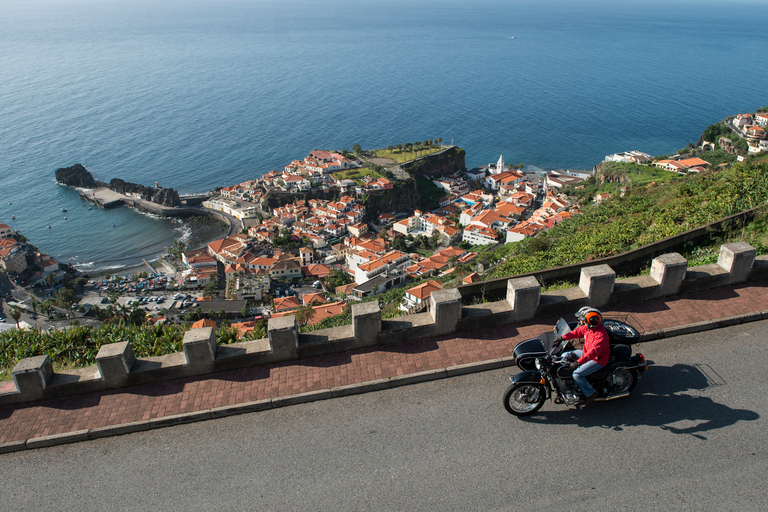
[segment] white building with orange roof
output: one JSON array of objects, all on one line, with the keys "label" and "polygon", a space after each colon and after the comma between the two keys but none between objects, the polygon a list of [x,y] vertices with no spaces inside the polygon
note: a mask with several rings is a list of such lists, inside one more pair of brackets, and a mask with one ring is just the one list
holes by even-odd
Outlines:
[{"label": "white building with orange roof", "polygon": [[544,230],[546,226],[540,223],[528,220],[529,221],[524,221],[511,228],[506,231],[506,243],[510,243],[519,241],[525,238],[535,236],[540,231]]},{"label": "white building with orange roof", "polygon": [[685,166],[677,161],[669,159],[655,161],[653,165],[658,168],[660,168],[672,172],[683,173],[685,169]]},{"label": "white building with orange roof", "polygon": [[182,262],[188,267],[216,267],[216,260],[204,249],[197,249],[197,250],[182,252]]},{"label": "white building with orange roof", "polygon": [[414,215],[406,219],[396,222],[393,226],[393,230],[404,235],[420,236],[430,236],[436,231],[440,233],[441,237],[441,243],[450,245],[454,241],[458,234],[458,230],[455,223],[441,216],[430,213],[423,213],[419,210],[415,210]]},{"label": "white building with orange roof", "polygon": [[502,215],[498,211],[489,209],[482,211],[472,218],[469,225],[479,226],[489,228],[492,230],[505,230],[510,223],[510,219]]},{"label": "white building with orange roof", "polygon": [[202,207],[225,213],[240,220],[256,218],[259,214],[259,209],[252,204],[242,205],[238,203],[234,200],[221,197],[213,197],[203,202]]},{"label": "white building with orange roof", "polygon": [[462,233],[462,241],[468,242],[469,244],[476,245],[488,245],[497,243],[497,236],[494,230],[484,226],[470,225],[465,227]]},{"label": "white building with orange roof", "polygon": [[313,293],[307,293],[303,294],[302,299],[303,305],[308,306],[310,305],[325,304],[328,302],[324,297],[323,293],[319,292]]},{"label": "white building with orange roof", "polygon": [[356,283],[361,284],[382,273],[395,269],[400,269],[410,264],[411,260],[407,254],[397,250],[391,250],[382,256],[364,263],[358,264],[354,270]]},{"label": "white building with orange roof", "polygon": [[6,224],[2,223],[0,223],[0,240],[13,237],[14,233],[14,231],[11,227]]},{"label": "white building with orange roof", "polygon": [[495,211],[501,215],[509,219],[514,219],[512,218],[520,219],[528,209],[526,206],[504,201],[496,204]]},{"label": "white building with orange roof", "polygon": [[252,247],[252,243],[246,235],[242,234],[238,234],[230,237],[226,237],[212,242],[207,245],[207,253],[217,260],[224,264],[233,262]]},{"label": "white building with orange roof", "polygon": [[399,306],[401,310],[406,311],[411,308],[420,304],[429,298],[434,291],[442,290],[442,283],[435,281],[428,281],[407,290],[404,299],[404,303]]},{"label": "white building with orange roof", "polygon": [[273,303],[274,308],[275,312],[285,311],[297,309],[301,306],[298,299],[294,296],[289,296],[287,297],[278,297],[274,298]]},{"label": "white building with orange roof", "polygon": [[19,273],[23,272],[27,267],[25,251],[24,252],[18,244],[13,246],[0,248],[0,267],[4,270]]}]

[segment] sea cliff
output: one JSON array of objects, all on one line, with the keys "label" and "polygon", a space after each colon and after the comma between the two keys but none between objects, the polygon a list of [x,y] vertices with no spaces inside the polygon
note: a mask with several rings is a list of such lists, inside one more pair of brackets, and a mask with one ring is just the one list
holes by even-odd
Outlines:
[{"label": "sea cliff", "polygon": [[57,182],[67,186],[79,188],[94,189],[103,187],[118,193],[135,197],[157,204],[168,207],[180,206],[181,202],[177,191],[171,188],[155,187],[149,187],[124,181],[118,178],[114,178],[108,183],[97,181],[83,165],[78,163],[70,167],[57,169],[54,174]]}]

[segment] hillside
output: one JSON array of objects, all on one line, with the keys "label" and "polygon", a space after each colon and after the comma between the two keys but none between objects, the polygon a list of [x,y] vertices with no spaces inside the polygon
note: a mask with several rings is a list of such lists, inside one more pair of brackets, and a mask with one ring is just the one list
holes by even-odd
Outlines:
[{"label": "hillside", "polygon": [[[610,198],[604,202],[586,207],[583,213],[533,238],[526,239],[516,244],[508,244],[484,256],[492,262],[503,261],[483,278],[494,278],[540,270],[617,254],[648,244],[738,212],[766,204],[768,200],[768,157],[746,159],[745,163],[735,163],[730,168],[685,176],[631,164],[621,164],[603,167],[596,175],[588,180],[583,190],[570,192],[581,197],[593,197],[596,191],[612,191]],[[738,232],[727,233],[725,238],[743,240],[756,247],[760,255],[768,250],[768,230],[763,213],[747,226],[738,226]],[[619,192],[620,187],[627,187],[623,198]],[[712,238],[712,245],[721,240]]]}]

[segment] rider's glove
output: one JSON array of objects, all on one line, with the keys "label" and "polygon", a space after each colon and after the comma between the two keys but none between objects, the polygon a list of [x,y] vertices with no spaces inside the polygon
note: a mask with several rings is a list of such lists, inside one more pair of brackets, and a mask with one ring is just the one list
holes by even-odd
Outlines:
[{"label": "rider's glove", "polygon": [[563,338],[561,337],[563,336],[557,336],[554,341],[555,341],[556,345],[557,344],[561,343]]},{"label": "rider's glove", "polygon": [[575,361],[570,364],[570,367],[572,370],[576,370],[578,368],[579,364],[577,361]]}]

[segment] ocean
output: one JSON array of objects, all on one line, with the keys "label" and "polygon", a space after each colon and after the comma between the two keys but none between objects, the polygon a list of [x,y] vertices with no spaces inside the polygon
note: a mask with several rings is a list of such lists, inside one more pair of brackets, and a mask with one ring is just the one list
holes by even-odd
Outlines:
[{"label": "ocean", "polygon": [[0,221],[18,230],[42,251],[86,271],[122,268],[155,258],[174,241],[190,234],[182,223],[145,216],[129,209],[88,209],[76,191],[55,184],[54,169],[81,163],[100,181],[118,178],[150,186],[156,182],[187,195],[256,178],[316,149],[373,148],[440,137],[465,149],[468,167],[496,161],[501,153],[506,161],[545,168],[592,168],[608,154],[629,150],[665,155],[696,141],[706,126],[734,114],[768,106],[768,68],[762,63],[768,46],[768,2],[655,1],[476,0],[472,1],[270,0],[2,0],[0,12]]}]

